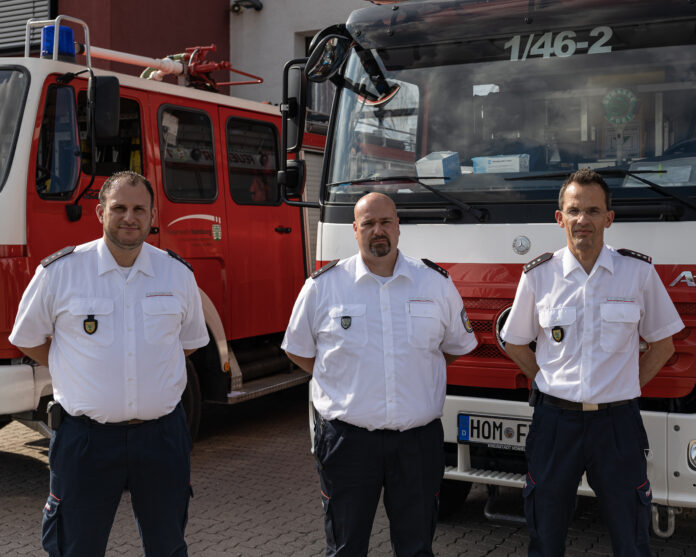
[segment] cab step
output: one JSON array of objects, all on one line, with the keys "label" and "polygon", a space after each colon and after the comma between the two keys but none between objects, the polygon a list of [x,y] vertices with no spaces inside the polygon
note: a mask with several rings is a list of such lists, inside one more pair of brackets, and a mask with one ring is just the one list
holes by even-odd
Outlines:
[{"label": "cab step", "polygon": [[245,381],[241,387],[232,391],[227,394],[227,404],[235,404],[263,396],[309,382],[312,376],[301,369],[287,369],[282,372],[249,381]]}]

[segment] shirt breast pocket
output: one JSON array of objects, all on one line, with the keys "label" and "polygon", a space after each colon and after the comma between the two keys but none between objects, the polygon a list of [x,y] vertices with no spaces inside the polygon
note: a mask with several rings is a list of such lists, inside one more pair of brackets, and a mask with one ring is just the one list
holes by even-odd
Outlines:
[{"label": "shirt breast pocket", "polygon": [[153,297],[142,300],[144,334],[146,342],[150,344],[163,345],[172,345],[179,337],[181,327],[183,310],[181,304],[173,297]]},{"label": "shirt breast pocket", "polygon": [[614,353],[624,353],[632,349],[637,349],[637,344],[631,342],[633,335],[637,334],[637,330],[640,319],[640,308],[637,304],[627,303],[605,303],[600,305],[601,323],[601,331],[600,344],[603,351]]},{"label": "shirt breast pocket", "polygon": [[441,323],[438,309],[435,303],[431,302],[407,302],[406,306],[408,338],[410,344],[415,347],[433,349],[440,345],[441,339]]},{"label": "shirt breast pocket", "polygon": [[545,345],[551,358],[556,358],[561,357],[564,352],[565,347],[577,347],[577,319],[575,307],[570,306],[568,307],[547,307],[538,309],[539,323],[543,330],[544,334]]},{"label": "shirt breast pocket", "polygon": [[339,346],[364,346],[367,341],[366,304],[345,304],[329,307],[329,323],[326,331],[332,338],[332,342]]},{"label": "shirt breast pocket", "polygon": [[71,330],[71,337],[84,346],[109,346],[113,343],[114,335],[114,307],[113,300],[106,298],[76,298],[71,300],[68,305],[69,322],[67,327]]}]

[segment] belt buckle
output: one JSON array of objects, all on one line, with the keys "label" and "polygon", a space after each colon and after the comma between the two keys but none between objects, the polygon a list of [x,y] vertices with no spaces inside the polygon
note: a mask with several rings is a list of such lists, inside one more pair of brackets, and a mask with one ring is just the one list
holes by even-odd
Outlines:
[{"label": "belt buckle", "polygon": [[596,411],[599,409],[599,405],[596,403],[587,403],[583,402],[582,405],[582,411]]}]

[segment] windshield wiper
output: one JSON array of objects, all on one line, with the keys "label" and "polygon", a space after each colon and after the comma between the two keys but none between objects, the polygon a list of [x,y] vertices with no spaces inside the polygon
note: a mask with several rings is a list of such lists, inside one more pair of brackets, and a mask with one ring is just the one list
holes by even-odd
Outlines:
[{"label": "windshield wiper", "polygon": [[[629,176],[645,184],[652,190],[663,196],[673,199],[690,208],[696,210],[696,205],[688,199],[638,175],[639,174],[662,174],[668,172],[665,170],[641,170],[633,171],[615,168],[607,168],[605,169],[594,169],[594,171],[603,176],[612,177],[624,177]],[[560,178],[567,178],[570,173],[555,173],[551,174],[543,174],[531,176],[521,176],[505,178],[506,181],[537,180]]]},{"label": "windshield wiper", "polygon": [[479,209],[461,201],[440,190],[422,182],[422,180],[435,179],[443,180],[442,176],[421,177],[417,176],[385,176],[374,175],[366,177],[348,180],[344,180],[327,184],[327,187],[348,184],[356,184],[368,182],[383,181],[404,181],[415,182],[424,188],[441,198],[457,206],[465,212],[470,214],[480,222],[486,222],[488,219],[488,211],[484,209]]}]

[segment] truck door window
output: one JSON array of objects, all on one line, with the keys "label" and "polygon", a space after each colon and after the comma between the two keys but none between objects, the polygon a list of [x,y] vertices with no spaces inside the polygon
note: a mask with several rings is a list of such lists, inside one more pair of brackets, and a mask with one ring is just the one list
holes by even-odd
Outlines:
[{"label": "truck door window", "polygon": [[20,69],[0,69],[0,191],[1,191],[9,171],[21,120],[28,82],[28,74]]},{"label": "truck door window", "polygon": [[228,167],[229,172],[230,192],[234,201],[240,204],[255,204],[260,205],[277,204],[279,200],[276,178],[277,168],[277,137],[276,128],[269,124],[235,118],[228,118],[226,128]]},{"label": "truck door window", "polygon": [[217,194],[217,187],[212,124],[209,115],[202,111],[169,107],[162,107],[159,112],[160,154],[163,171],[164,191],[169,199],[176,202],[191,202],[202,203],[215,201]]},{"label": "truck door window", "polygon": [[41,126],[36,162],[36,186],[39,196],[46,199],[65,199],[70,197],[75,189],[79,175],[80,163],[80,149],[78,141],[77,117],[74,91],[72,87],[52,85],[48,88]]},{"label": "truck door window", "polygon": [[[139,103],[133,99],[121,98],[120,103],[119,132],[117,138],[108,141],[100,140],[96,148],[96,174],[100,176],[108,176],[120,171],[129,170],[143,174],[142,150],[141,113]],[[91,144],[87,137],[87,96],[85,90],[78,92],[78,107],[80,138],[82,154],[82,171],[88,174],[92,173]]]}]

